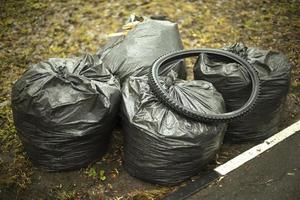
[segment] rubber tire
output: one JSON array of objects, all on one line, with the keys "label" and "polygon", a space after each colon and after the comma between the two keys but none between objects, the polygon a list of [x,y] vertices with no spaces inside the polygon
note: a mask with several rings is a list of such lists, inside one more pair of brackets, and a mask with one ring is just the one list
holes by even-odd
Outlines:
[{"label": "rubber tire", "polygon": [[[230,52],[224,50],[216,49],[204,48],[206,49],[201,49],[183,50],[170,53],[163,56],[157,59],[153,64],[150,70],[148,78],[148,82],[151,89],[155,96],[165,105],[179,114],[196,121],[205,122],[230,122],[239,119],[249,113],[254,107],[257,99],[260,92],[260,81],[257,72],[253,66],[245,60],[239,56]],[[158,74],[160,67],[170,62],[181,59],[198,56],[202,54],[212,54],[224,56],[229,58],[235,61],[241,65],[248,73],[252,83],[252,91],[250,96],[247,102],[240,108],[234,111],[218,114],[211,114],[201,113],[190,109],[180,104],[173,100],[165,90],[160,83],[158,79],[159,75]]]}]

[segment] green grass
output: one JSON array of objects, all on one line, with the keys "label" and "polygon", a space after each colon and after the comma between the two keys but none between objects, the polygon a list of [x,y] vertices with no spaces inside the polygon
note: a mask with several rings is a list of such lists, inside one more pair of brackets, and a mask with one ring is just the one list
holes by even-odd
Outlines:
[{"label": "green grass", "polygon": [[[300,49],[299,42],[300,28],[299,3],[274,3],[270,0],[236,1],[205,1],[201,3],[197,1],[187,1],[181,0],[177,1],[167,0],[145,1],[112,1],[74,0],[70,1],[48,0],[29,0],[19,1],[7,0],[0,2],[0,103],[10,101],[11,84],[27,69],[29,65],[51,57],[67,57],[81,54],[85,52],[95,53],[106,41],[105,35],[116,32],[129,15],[134,12],[139,15],[166,15],[169,19],[178,23],[183,42],[186,48],[204,47],[221,47],[238,41],[242,41],[251,46],[259,46],[270,49],[278,49],[287,55],[294,66],[292,74],[292,90],[288,99],[290,105],[299,106],[300,94],[299,90],[300,80]],[[34,193],[34,188],[30,187],[38,182],[35,178],[38,171],[33,168],[24,151],[13,124],[10,104],[0,107],[0,188],[5,194]],[[112,179],[110,173],[115,166],[110,168],[111,163],[104,159],[98,168],[93,166],[78,172],[78,176],[82,176],[83,184],[87,191],[76,188],[63,187],[53,193],[53,185],[45,186],[44,196],[54,195],[58,199],[75,199],[81,197],[88,198],[95,190],[99,192],[106,188],[110,188],[109,183],[114,189],[119,176],[119,171],[117,178]],[[113,193],[115,198],[132,199],[160,199],[169,189],[158,187],[151,187],[142,185],[140,190],[127,191],[128,195]],[[121,157],[120,150],[115,154],[111,153],[105,157],[112,158]],[[41,174],[42,178],[46,179],[52,175]],[[291,108],[291,116],[297,116]],[[94,182],[90,187],[91,177]],[[120,160],[111,162],[119,164]],[[292,117],[286,120],[292,120]]]}]

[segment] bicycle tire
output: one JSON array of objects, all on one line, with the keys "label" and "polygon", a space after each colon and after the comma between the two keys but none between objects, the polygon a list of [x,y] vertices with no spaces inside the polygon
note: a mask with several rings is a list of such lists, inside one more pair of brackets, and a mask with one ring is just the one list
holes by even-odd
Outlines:
[{"label": "bicycle tire", "polygon": [[[165,105],[171,109],[179,114],[196,121],[205,122],[230,122],[239,119],[244,116],[248,114],[254,107],[258,97],[260,93],[260,81],[257,72],[253,66],[245,60],[236,54],[220,49],[204,48],[202,49],[182,50],[174,52],[169,53],[157,59],[153,64],[148,75],[148,82],[151,89],[155,96]],[[180,104],[173,100],[165,90],[160,83],[158,79],[159,75],[158,74],[160,67],[170,62],[180,59],[191,57],[199,56],[202,54],[212,54],[224,56],[233,60],[238,63],[248,72],[250,79],[252,83],[252,91],[250,96],[246,103],[243,106],[236,110],[225,113],[217,114],[211,114],[201,113],[190,109]]]}]

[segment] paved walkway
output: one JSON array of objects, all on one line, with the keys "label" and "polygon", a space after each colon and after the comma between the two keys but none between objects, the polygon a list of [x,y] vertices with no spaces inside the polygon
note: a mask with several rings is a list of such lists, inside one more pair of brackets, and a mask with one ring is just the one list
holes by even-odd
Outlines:
[{"label": "paved walkway", "polygon": [[300,132],[297,132],[258,157],[252,160],[230,173],[223,179],[207,188],[200,191],[188,199],[191,200],[199,200],[203,199],[208,200],[300,200]]}]

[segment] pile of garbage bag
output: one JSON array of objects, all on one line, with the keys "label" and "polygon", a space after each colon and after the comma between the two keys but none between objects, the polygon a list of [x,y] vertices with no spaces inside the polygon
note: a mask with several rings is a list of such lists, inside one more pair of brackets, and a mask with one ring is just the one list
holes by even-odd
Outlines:
[{"label": "pile of garbage bag", "polygon": [[[227,141],[240,142],[256,141],[265,139],[276,133],[277,133],[282,109],[289,89],[291,66],[285,56],[278,52],[251,47],[247,47],[242,43],[238,43],[223,49],[237,54],[249,62],[256,70],[260,79],[261,85],[261,90],[254,108],[250,114],[238,120],[229,123],[227,132],[225,136]],[[211,82],[223,96],[226,104],[226,110],[231,111],[235,110],[242,106],[248,99],[251,91],[251,81],[247,73],[236,63],[223,57],[219,57],[206,55],[202,55],[198,59],[194,67],[194,77],[198,80],[205,80]]]},{"label": "pile of garbage bag", "polygon": [[[177,25],[171,21],[137,17],[131,17],[118,33],[113,36],[103,48],[94,55],[87,54],[80,57],[68,58],[51,58],[30,67],[12,87],[12,109],[15,126],[27,153],[33,164],[49,171],[69,170],[84,167],[102,157],[107,150],[112,132],[120,114],[122,118],[122,127],[125,139],[124,146],[124,168],[133,176],[154,183],[165,185],[174,185],[199,173],[202,167],[213,160],[222,145],[224,136],[229,140],[239,142],[264,139],[277,132],[280,120],[280,115],[289,87],[291,66],[283,55],[277,52],[246,47],[242,43],[223,48],[248,61],[257,71],[261,84],[261,91],[254,108],[250,114],[229,123],[216,120],[212,122],[194,120],[178,113],[170,107],[151,90],[148,74],[154,62],[166,54],[183,49]],[[236,110],[243,106],[248,99],[253,87],[249,74],[236,62],[223,56],[200,54],[194,67],[194,76],[196,80],[186,81],[186,66],[183,59],[174,59],[170,62],[162,64],[157,76],[163,90],[174,100],[192,111],[207,114],[220,114]]]},{"label": "pile of garbage bag", "polygon": [[[200,123],[186,118],[176,113],[168,108],[157,99],[149,88],[147,75],[143,77],[130,77],[128,81],[124,84],[122,90],[122,125],[125,136],[124,156],[125,168],[132,176],[148,181],[165,185],[175,184],[184,180],[198,173],[205,164],[212,160],[221,146],[226,128],[226,123],[210,124]],[[177,79],[173,73],[166,77],[162,77],[165,88],[171,96],[191,109],[207,113],[221,113],[225,112],[225,105],[222,96],[216,90],[211,83],[204,81],[188,81]]]},{"label": "pile of garbage bag", "polygon": [[110,136],[113,129],[121,97],[120,86],[118,80],[103,67],[95,56],[86,55],[79,58],[71,58],[67,59],[55,58],[44,61],[30,67],[14,85],[12,89],[12,106],[14,122],[19,136],[29,157],[35,165],[50,171],[75,169],[86,165],[99,158],[106,152]]},{"label": "pile of garbage bag", "polygon": [[[147,18],[143,19],[133,18],[128,21],[128,23],[123,27],[124,35],[113,37],[97,54],[100,58],[105,66],[108,68],[111,73],[119,78],[122,84],[127,77],[134,76],[136,77],[146,75],[155,60],[165,54],[174,51],[183,49],[182,41],[181,40],[178,29],[177,24],[164,20],[155,20]],[[167,75],[170,70],[176,71],[181,79],[185,79],[186,75],[184,61],[180,60],[166,66],[161,72],[161,75]]]}]

